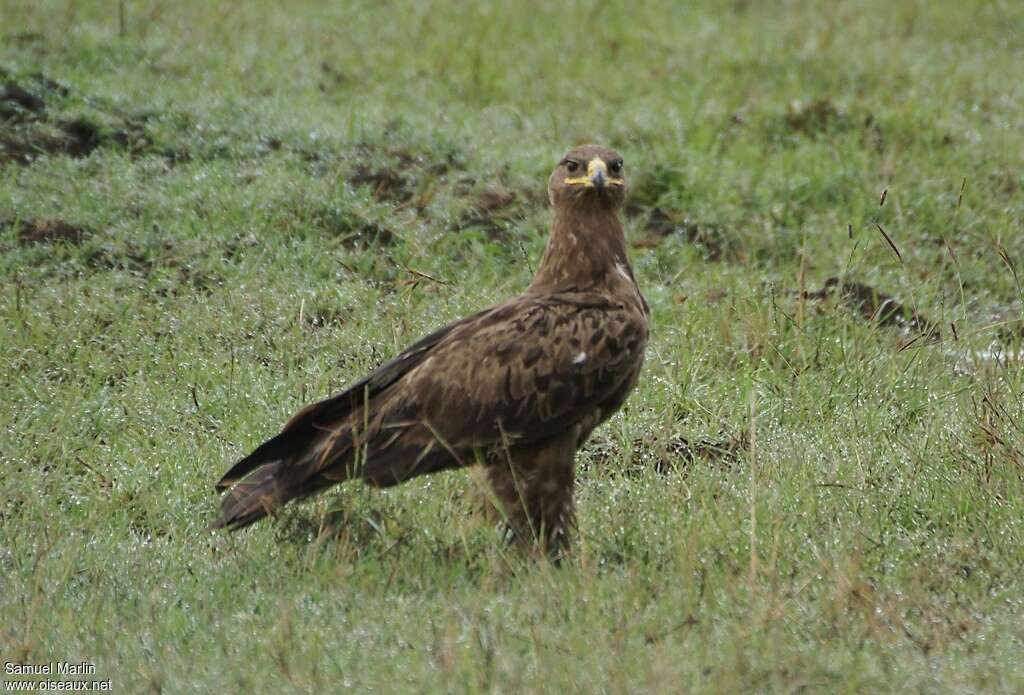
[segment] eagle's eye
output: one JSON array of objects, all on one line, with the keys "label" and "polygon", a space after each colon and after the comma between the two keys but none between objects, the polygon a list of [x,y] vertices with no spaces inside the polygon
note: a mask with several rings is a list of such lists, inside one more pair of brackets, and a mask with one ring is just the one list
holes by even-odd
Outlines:
[{"label": "eagle's eye", "polygon": [[623,167],[623,163],[622,160],[617,160],[610,163],[609,167],[609,171],[612,173],[617,174],[621,172]]},{"label": "eagle's eye", "polygon": [[571,160],[567,160],[565,164],[566,168],[570,173],[575,173],[578,169],[580,165],[576,162]]}]

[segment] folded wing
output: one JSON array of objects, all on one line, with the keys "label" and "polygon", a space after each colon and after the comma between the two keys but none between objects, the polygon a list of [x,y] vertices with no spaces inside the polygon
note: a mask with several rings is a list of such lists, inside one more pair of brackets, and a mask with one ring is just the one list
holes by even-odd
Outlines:
[{"label": "folded wing", "polygon": [[478,455],[502,446],[543,440],[585,421],[588,431],[619,407],[637,378],[647,337],[643,310],[591,293],[565,293],[542,297],[522,296],[447,326],[419,341],[341,394],[304,408],[274,437],[237,464],[216,484],[219,489],[232,488],[222,502],[223,513],[215,526],[244,526],[289,500],[311,494],[343,480],[359,476],[371,484],[389,486],[421,474],[473,463]]}]

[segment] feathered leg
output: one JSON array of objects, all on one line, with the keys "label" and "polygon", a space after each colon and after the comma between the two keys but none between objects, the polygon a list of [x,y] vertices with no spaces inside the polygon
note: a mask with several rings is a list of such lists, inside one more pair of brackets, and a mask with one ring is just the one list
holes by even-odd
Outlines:
[{"label": "feathered leg", "polygon": [[573,497],[575,452],[578,438],[574,431],[564,435],[538,444],[517,446],[495,452],[487,468],[488,479],[504,513],[515,543],[523,547],[538,547],[541,552],[557,560],[570,546],[570,535],[576,526]]}]

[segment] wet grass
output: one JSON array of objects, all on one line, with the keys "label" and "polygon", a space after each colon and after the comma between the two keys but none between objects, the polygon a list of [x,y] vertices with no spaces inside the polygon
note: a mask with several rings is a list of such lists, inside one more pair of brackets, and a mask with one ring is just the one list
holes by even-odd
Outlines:
[{"label": "wet grass", "polygon": [[[0,389],[0,615],[0,651],[5,662],[88,661],[123,691],[373,690],[1008,691],[1022,688],[1024,527],[1021,260],[1024,256],[1024,96],[1016,76],[1024,54],[1016,3],[745,3],[414,4],[126,3],[123,23],[113,3],[7,2],[0,11]],[[653,310],[653,335],[642,383],[624,411],[596,434],[580,458],[580,538],[573,561],[558,570],[507,554],[467,472],[448,473],[385,492],[347,487],[234,537],[204,533],[215,511],[212,481],[302,404],[340,388],[432,328],[517,292],[530,280],[550,217],[542,185],[566,146],[595,139],[622,149],[634,184],[626,218],[637,274]]]}]

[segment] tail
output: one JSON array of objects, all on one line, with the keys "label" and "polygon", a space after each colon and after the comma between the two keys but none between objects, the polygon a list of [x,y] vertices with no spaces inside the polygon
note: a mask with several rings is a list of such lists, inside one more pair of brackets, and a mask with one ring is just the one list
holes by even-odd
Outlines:
[{"label": "tail", "polygon": [[[221,502],[222,514],[209,528],[235,530],[249,525],[268,515],[292,499],[305,497],[362,473],[351,470],[351,451],[360,444],[347,422],[364,422],[369,413],[360,414],[360,409],[374,410],[369,403],[424,360],[436,344],[462,323],[476,319],[485,311],[461,321],[450,324],[425,337],[338,395],[305,407],[292,417],[279,434],[265,442],[249,455],[234,465],[216,484],[217,491],[227,490]],[[451,466],[446,455],[434,454],[441,462],[426,461],[418,448],[410,457],[396,447],[391,460],[385,458],[378,462],[378,470],[367,478],[376,485],[389,485],[401,481],[405,476],[397,474],[383,475],[400,461],[411,460],[417,475]],[[392,436],[385,449],[396,439]]]},{"label": "tail", "polygon": [[225,528],[229,530],[235,530],[246,527],[271,513],[287,502],[290,496],[286,494],[281,476],[283,465],[281,461],[263,465],[226,493],[221,501],[221,516],[207,528],[211,530]]},{"label": "tail", "polygon": [[[306,497],[345,478],[325,471],[323,463],[329,458],[332,464],[343,458],[351,443],[350,433],[333,423],[347,415],[349,408],[343,397],[337,397],[307,406],[293,417],[279,434],[265,442],[227,471],[215,485],[216,491],[226,491],[221,501],[221,516],[207,528],[235,530],[245,527],[272,513],[292,499]],[[324,447],[332,451],[330,457],[324,455]]]}]

